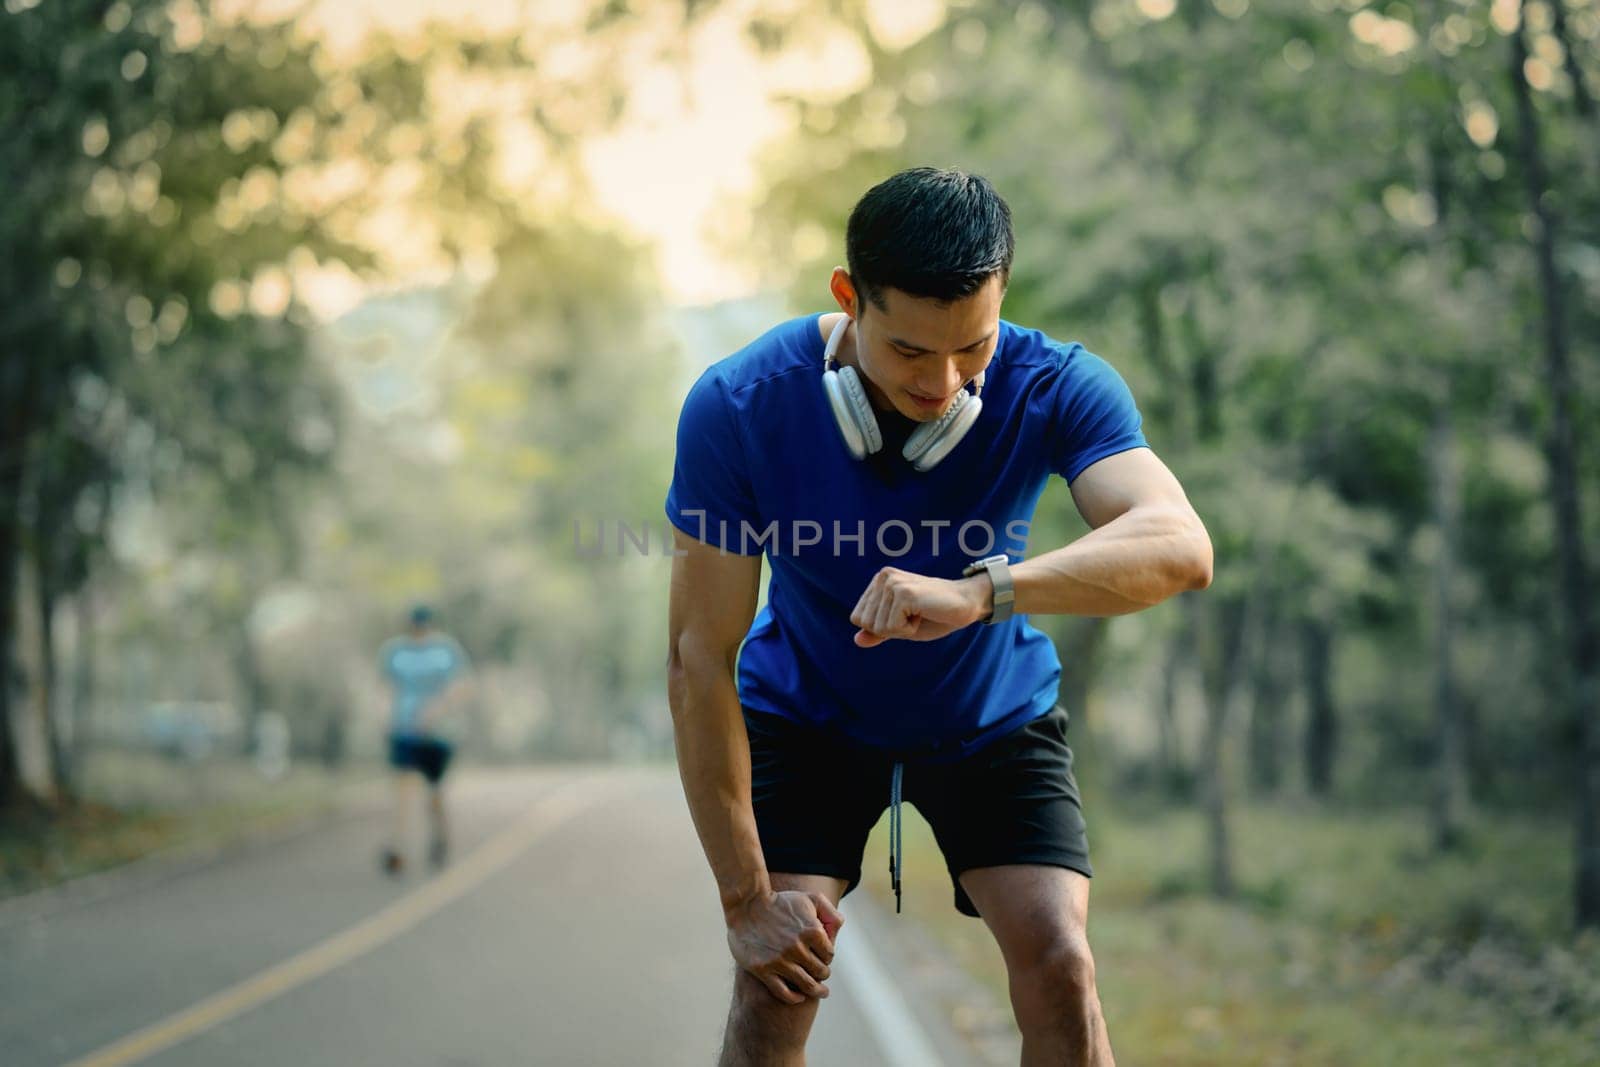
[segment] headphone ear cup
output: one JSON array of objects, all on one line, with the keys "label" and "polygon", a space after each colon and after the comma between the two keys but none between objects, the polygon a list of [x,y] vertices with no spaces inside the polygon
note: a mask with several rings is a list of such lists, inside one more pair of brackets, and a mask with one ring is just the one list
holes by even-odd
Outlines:
[{"label": "headphone ear cup", "polygon": [[963,391],[945,414],[935,421],[918,427],[906,442],[901,453],[920,473],[929,471],[950,454],[976,423],[983,407],[981,397]]},{"label": "headphone ear cup", "polygon": [[883,443],[881,433],[869,399],[855,368],[846,366],[836,370],[826,371],[823,376],[825,388],[835,418],[846,445],[853,457],[859,460],[880,450]]}]

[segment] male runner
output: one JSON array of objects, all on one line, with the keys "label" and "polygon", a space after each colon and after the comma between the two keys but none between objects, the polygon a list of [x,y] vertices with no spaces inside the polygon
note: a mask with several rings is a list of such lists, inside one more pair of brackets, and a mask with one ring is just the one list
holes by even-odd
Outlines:
[{"label": "male runner", "polygon": [[390,836],[380,854],[380,864],[387,873],[398,874],[403,870],[408,821],[419,780],[427,782],[430,832],[428,854],[433,867],[443,866],[448,854],[448,831],[441,784],[453,752],[445,719],[455,710],[470,663],[464,650],[454,638],[435,629],[432,609],[419,603],[410,610],[407,632],[384,643],[379,656],[380,672],[393,691],[388,745],[390,762],[395,771]]},{"label": "male runner", "polygon": [[[801,1064],[842,921],[835,905],[859,881],[865,839],[887,804],[910,799],[929,820],[946,860],[960,911],[983,918],[1003,951],[1026,1064],[1112,1064],[1085,931],[1090,865],[1063,710],[1055,706],[1060,668],[1053,644],[1024,617],[1038,612],[1103,616],[1134,612],[1211,581],[1209,537],[1175,478],[1146,445],[1134,400],[1116,371],[1091,353],[999,319],[1014,248],[1009,208],[984,178],[922,167],[895,175],[864,194],[847,222],[847,267],[833,270],[829,288],[841,311],[787,321],[705,371],[683,404],[667,513],[676,529],[670,615],[669,691],[680,770],[692,816],[719,888],[736,975],[722,1064]],[[1020,563],[1033,510],[1050,473],[1064,477],[1091,533]],[[763,550],[773,567],[767,607],[755,615]]]}]

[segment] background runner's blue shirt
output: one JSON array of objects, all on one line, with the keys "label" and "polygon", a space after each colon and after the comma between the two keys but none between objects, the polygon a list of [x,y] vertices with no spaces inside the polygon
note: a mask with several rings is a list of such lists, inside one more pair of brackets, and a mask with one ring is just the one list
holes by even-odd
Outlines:
[{"label": "background runner's blue shirt", "polygon": [[392,683],[393,691],[390,733],[401,736],[420,736],[419,720],[428,707],[468,665],[466,653],[454,639],[445,634],[430,634],[418,640],[409,636],[396,637],[385,643],[380,652],[379,663],[381,674]]},{"label": "background runner's blue shirt", "polygon": [[1145,445],[1139,412],[1124,381],[1111,366],[1077,344],[1064,344],[1004,321],[984,386],[982,414],[964,440],[932,472],[918,473],[898,454],[911,420],[877,411],[886,441],[879,455],[860,462],[849,456],[820,382],[824,344],[815,314],[785,322],[706,370],[688,393],[679,419],[676,462],[665,510],[672,524],[702,542],[747,556],[765,551],[772,570],[767,603],[755,618],[740,652],[737,682],[744,706],[843,732],[858,741],[897,750],[955,757],[1047,713],[1056,702],[1061,666],[1051,640],[1020,615],[993,626],[976,624],[929,643],[894,639],[869,650],[855,646],[849,614],[876,572],[885,565],[952,580],[975,558],[1001,551],[1020,561],[1035,507],[1051,472],[1071,481],[1097,460]]}]

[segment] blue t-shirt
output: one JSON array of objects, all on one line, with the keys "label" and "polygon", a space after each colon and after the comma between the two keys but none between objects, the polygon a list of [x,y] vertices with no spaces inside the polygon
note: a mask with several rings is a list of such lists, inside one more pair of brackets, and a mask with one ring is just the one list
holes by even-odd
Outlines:
[{"label": "blue t-shirt", "polygon": [[454,639],[444,634],[431,634],[420,639],[407,636],[393,638],[384,644],[379,656],[380,671],[393,687],[390,733],[400,736],[417,736],[419,720],[428,707],[469,665],[466,653]]},{"label": "blue t-shirt", "polygon": [[1110,365],[1084,349],[1004,321],[982,393],[983,413],[966,436],[932,472],[918,473],[898,453],[912,423],[895,413],[875,412],[886,436],[882,452],[862,462],[851,458],[834,420],[821,379],[824,343],[815,314],[783,323],[706,370],[690,390],[679,418],[676,461],[665,509],[672,524],[704,543],[747,556],[765,551],[772,569],[767,603],[754,620],[740,652],[736,677],[743,706],[836,730],[864,744],[951,759],[1047,713],[1056,701],[1061,665],[1051,641],[1020,615],[996,625],[975,624],[931,642],[892,640],[867,650],[854,645],[850,612],[876,572],[885,565],[952,580],[975,558],[1000,552],[1021,559],[1035,507],[1051,472],[1071,481],[1099,459],[1146,445],[1137,408],[1125,383]]}]

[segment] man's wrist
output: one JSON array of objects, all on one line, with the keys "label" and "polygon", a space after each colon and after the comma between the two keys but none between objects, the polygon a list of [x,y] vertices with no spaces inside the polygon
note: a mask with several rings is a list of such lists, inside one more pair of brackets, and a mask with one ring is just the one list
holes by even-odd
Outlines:
[{"label": "man's wrist", "polygon": [[982,622],[992,614],[994,589],[992,580],[985,570],[971,576],[959,580],[966,589],[969,601],[972,605],[972,622]]},{"label": "man's wrist", "polygon": [[771,896],[772,890],[770,879],[764,871],[759,876],[741,882],[735,887],[724,890],[720,894],[725,920],[731,923],[734,916],[755,901]]},{"label": "man's wrist", "polygon": [[985,623],[1002,623],[1013,615],[1015,596],[1015,590],[1010,571],[1009,558],[1003,554],[996,554],[973,562],[964,569],[963,575],[967,577],[983,577],[987,579],[986,588],[985,610],[979,620]]}]

